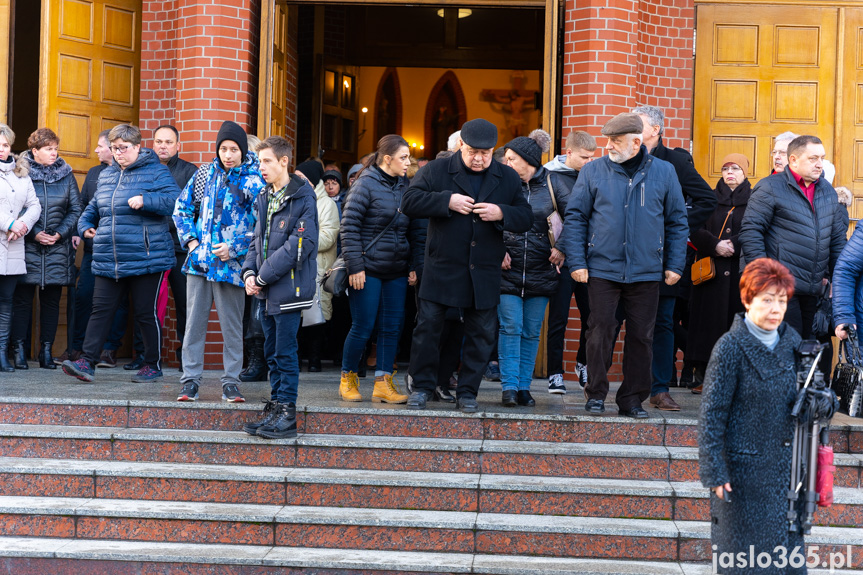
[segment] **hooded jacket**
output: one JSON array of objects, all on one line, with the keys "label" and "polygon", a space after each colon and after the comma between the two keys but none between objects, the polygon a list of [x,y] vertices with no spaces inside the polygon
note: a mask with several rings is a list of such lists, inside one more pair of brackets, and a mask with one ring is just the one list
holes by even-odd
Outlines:
[{"label": "hooded jacket", "polygon": [[316,292],[318,230],[316,197],[312,186],[300,176],[291,173],[285,196],[273,215],[270,225],[267,254],[263,254],[263,238],[267,230],[267,208],[273,185],[268,185],[258,196],[255,202],[256,219],[254,237],[249,247],[243,268],[243,279],[255,276],[257,285],[263,288],[258,297],[266,300],[266,310],[269,315],[302,311],[312,306]]},{"label": "hooded jacket", "polygon": [[[78,231],[81,236],[90,228],[96,229],[93,245],[92,271],[94,275],[117,279],[167,271],[176,265],[174,247],[169,224],[179,190],[167,167],[162,165],[154,151],[141,147],[137,160],[122,171],[116,161],[101,173],[95,195],[85,209],[78,223]],[[138,210],[132,209],[127,201],[134,196],[143,196],[143,207]]]},{"label": "hooded jacket", "polygon": [[[255,224],[254,201],[265,185],[261,175],[257,156],[249,152],[242,164],[226,172],[221,163],[214,159],[206,173],[204,194],[195,220],[196,211],[194,203],[195,177],[190,179],[176,201],[173,216],[179,242],[184,249],[194,239],[200,244],[188,254],[182,269],[184,274],[204,277],[209,281],[229,283],[239,287],[243,286],[242,269]],[[212,253],[213,245],[222,242],[228,243],[230,259],[224,262]]]},{"label": "hooded jacket", "polygon": [[621,165],[613,162],[606,156],[586,164],[581,170],[567,208],[562,241],[570,271],[587,269],[590,276],[620,283],[630,283],[646,281],[662,281],[666,269],[682,275],[684,269],[688,229],[685,204],[673,165],[646,153],[646,148],[642,146],[643,159],[631,180]]},{"label": "hooded jacket", "polygon": [[[337,258],[337,243],[339,232],[339,220],[337,206],[333,199],[329,197],[321,180],[315,188],[318,223],[317,275],[317,280],[319,284],[324,275]],[[322,310],[325,320],[332,319],[332,294],[321,289],[320,297]]]},{"label": "hooded jacket", "polygon": [[[23,155],[30,163],[30,177],[42,209],[40,217],[27,235],[25,244],[27,271],[27,275],[22,281],[27,284],[48,285],[67,285],[73,282],[75,252],[72,248],[71,241],[72,236],[77,234],[76,225],[82,211],[78,185],[70,165],[58,157],[52,165],[43,165],[34,161],[31,152],[27,151]],[[51,230],[60,235],[60,239],[52,245],[46,246],[35,240],[36,234],[46,230]]]},{"label": "hooded jacket", "polygon": [[0,162],[0,275],[21,275],[26,273],[25,254],[25,238],[9,241],[7,232],[15,220],[20,220],[31,230],[41,215],[41,206],[34,189],[32,182],[28,176],[29,164],[25,158],[10,156],[10,162]]}]

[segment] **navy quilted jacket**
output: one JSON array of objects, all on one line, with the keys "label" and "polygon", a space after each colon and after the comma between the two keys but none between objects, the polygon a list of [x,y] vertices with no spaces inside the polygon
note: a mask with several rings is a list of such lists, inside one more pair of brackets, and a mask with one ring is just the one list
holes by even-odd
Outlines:
[{"label": "navy quilted jacket", "polygon": [[842,251],[836,264],[833,275],[833,318],[834,326],[845,324],[853,324],[859,327],[863,326],[863,227],[858,226]]},{"label": "navy quilted jacket", "polygon": [[[154,151],[141,147],[138,159],[123,171],[115,162],[100,173],[96,192],[78,222],[78,230],[81,235],[88,229],[97,228],[93,243],[92,271],[94,275],[116,279],[127,277],[167,271],[176,265],[173,240],[169,224],[174,205],[180,191],[167,167],[161,164]],[[128,199],[139,195],[143,197],[144,206],[139,211],[128,206]]]}]

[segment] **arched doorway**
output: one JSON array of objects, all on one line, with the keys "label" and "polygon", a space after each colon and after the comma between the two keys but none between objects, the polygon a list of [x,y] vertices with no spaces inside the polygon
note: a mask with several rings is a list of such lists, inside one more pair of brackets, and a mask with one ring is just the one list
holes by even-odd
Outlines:
[{"label": "arched doorway", "polygon": [[393,68],[387,68],[379,82],[375,99],[375,106],[373,119],[375,128],[374,133],[374,143],[387,134],[400,134],[402,126],[402,108],[401,91],[399,83],[397,70]]},{"label": "arched doorway", "polygon": [[425,119],[425,141],[428,148],[428,153],[432,156],[438,152],[447,149],[447,140],[450,134],[460,129],[461,125],[467,120],[467,110],[463,90],[456,76],[453,71],[447,70],[441,77],[432,89],[426,106]]}]

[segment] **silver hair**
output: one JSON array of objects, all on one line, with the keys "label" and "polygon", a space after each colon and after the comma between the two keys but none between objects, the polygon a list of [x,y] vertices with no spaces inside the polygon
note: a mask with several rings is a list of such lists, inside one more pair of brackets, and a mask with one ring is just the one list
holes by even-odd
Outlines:
[{"label": "silver hair", "polygon": [[797,138],[799,136],[791,131],[787,131],[780,134],[775,137],[774,142],[786,141],[789,142]]},{"label": "silver hair", "polygon": [[460,130],[450,135],[447,142],[447,147],[448,151],[455,151],[459,148],[458,143],[460,136]]},{"label": "silver hair", "polygon": [[133,145],[139,145],[141,142],[141,132],[137,127],[127,124],[120,124],[112,128],[109,134],[108,139],[109,143],[113,142],[118,139]]},{"label": "silver hair", "polygon": [[15,134],[13,130],[6,124],[0,123],[0,135],[6,138],[11,148],[14,143],[15,139]]},{"label": "silver hair", "polygon": [[663,134],[664,130],[664,112],[656,106],[645,105],[634,108],[631,112],[636,114],[648,116],[651,125],[655,126],[659,126],[659,135]]}]

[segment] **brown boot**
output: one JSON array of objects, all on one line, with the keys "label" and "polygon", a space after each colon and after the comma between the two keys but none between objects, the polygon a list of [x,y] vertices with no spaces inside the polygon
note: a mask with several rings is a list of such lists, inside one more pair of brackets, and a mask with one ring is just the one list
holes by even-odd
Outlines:
[{"label": "brown boot", "polygon": [[400,394],[393,383],[393,378],[392,374],[387,374],[375,378],[375,384],[372,398],[372,402],[378,402],[400,404],[406,403],[408,399],[408,395]]},{"label": "brown boot", "polygon": [[358,389],[359,385],[358,376],[356,372],[342,372],[339,389],[339,393],[342,400],[350,402],[362,402],[362,397]]},{"label": "brown boot", "polygon": [[668,411],[680,411],[680,406],[673,400],[668,392],[663,392],[651,397],[649,401],[650,405],[658,409]]}]

